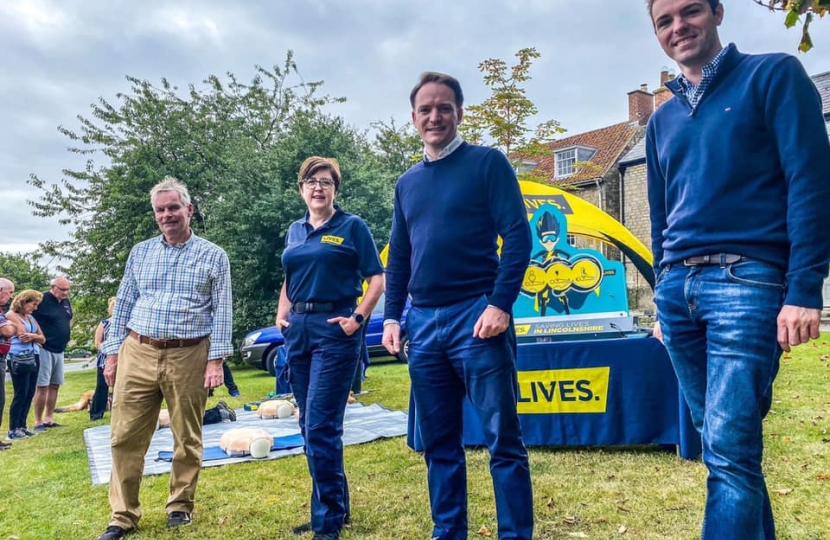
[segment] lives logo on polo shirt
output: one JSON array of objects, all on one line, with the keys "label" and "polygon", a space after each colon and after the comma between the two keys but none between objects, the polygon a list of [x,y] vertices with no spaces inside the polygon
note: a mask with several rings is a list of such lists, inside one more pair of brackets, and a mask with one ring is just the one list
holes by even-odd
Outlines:
[{"label": "lives logo on polo shirt", "polygon": [[320,240],[321,243],[325,243],[337,245],[341,245],[345,238],[332,235],[323,235]]}]

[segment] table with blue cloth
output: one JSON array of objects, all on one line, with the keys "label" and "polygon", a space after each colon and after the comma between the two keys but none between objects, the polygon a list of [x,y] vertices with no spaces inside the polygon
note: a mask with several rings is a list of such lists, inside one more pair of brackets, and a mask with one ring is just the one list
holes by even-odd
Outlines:
[{"label": "table with blue cloth", "polygon": [[[611,339],[523,344],[519,345],[517,358],[518,380],[518,409],[526,446],[557,446],[674,445],[682,458],[695,459],[701,452],[700,438],[695,429],[665,348],[654,337],[628,337]],[[485,440],[476,411],[468,400],[464,409],[464,444],[470,446],[485,445]],[[408,445],[416,451],[422,450],[415,405],[410,393]]]}]

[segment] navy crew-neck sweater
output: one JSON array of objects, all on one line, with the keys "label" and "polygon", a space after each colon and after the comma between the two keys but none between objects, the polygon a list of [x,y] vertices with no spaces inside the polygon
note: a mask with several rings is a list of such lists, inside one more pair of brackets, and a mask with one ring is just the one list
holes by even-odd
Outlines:
[{"label": "navy crew-neck sweater", "polygon": [[786,270],[786,304],[819,309],[822,303],[821,289],[830,258],[830,144],[821,111],[821,100],[816,88],[796,58],[783,54],[747,55],[730,46],[712,82],[693,111],[674,80],[667,85],[675,95],[655,112],[648,124],[646,144],[649,197],[655,270],[693,256],[725,252],[765,261]]},{"label": "navy crew-neck sweater", "polygon": [[[531,238],[526,212],[515,173],[505,156],[499,150],[464,143],[446,158],[435,161],[421,161],[401,176],[395,188],[394,213],[388,256],[385,319],[400,319],[408,292],[413,306],[435,307],[449,305],[475,296],[488,295],[488,303],[510,313],[518,294],[530,256]],[[499,260],[497,241],[499,234],[504,241]]]}]

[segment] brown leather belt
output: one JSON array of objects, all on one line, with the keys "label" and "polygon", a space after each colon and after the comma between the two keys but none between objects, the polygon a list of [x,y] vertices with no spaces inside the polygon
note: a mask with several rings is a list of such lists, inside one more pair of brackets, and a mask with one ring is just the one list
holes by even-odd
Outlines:
[{"label": "brown leather belt", "polygon": [[159,340],[144,336],[141,335],[132,330],[129,331],[129,336],[137,340],[143,344],[147,344],[158,349],[167,349],[189,347],[197,345],[203,341],[207,336],[203,337],[188,339],[179,339]]},{"label": "brown leather belt", "polygon": [[727,264],[731,264],[748,259],[745,257],[737,254],[729,253],[715,253],[717,254],[712,254],[690,257],[683,260],[683,264],[686,266],[710,265]]}]

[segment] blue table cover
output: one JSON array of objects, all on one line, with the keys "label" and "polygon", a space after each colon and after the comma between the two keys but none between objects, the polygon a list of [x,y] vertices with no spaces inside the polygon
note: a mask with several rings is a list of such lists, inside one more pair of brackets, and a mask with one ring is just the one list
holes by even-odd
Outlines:
[{"label": "blue table cover", "polygon": [[[603,446],[657,444],[677,446],[681,457],[695,459],[701,452],[700,438],[694,427],[667,353],[660,341],[650,337],[627,338],[526,344],[519,345],[517,359],[519,382],[518,406],[525,444],[529,446]],[[484,445],[485,440],[476,411],[467,400],[464,411],[464,443],[469,446]],[[417,422],[417,411],[411,394],[407,444],[416,451],[423,450]]]}]

